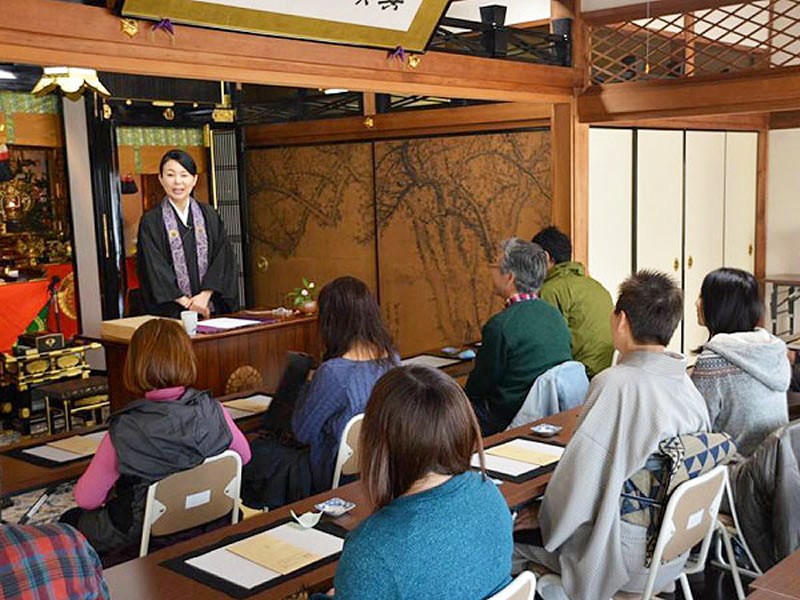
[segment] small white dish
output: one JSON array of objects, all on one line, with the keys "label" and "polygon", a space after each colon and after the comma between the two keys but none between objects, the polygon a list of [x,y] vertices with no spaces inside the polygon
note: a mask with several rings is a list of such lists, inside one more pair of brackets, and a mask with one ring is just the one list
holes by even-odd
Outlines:
[{"label": "small white dish", "polygon": [[306,512],[299,516],[291,509],[290,512],[295,521],[304,529],[309,529],[315,527],[319,522],[322,516],[322,512],[315,513],[311,512]]},{"label": "small white dish", "polygon": [[353,509],[356,505],[355,503],[347,501],[337,497],[334,497],[315,505],[315,508],[325,514],[335,518],[343,515]]}]

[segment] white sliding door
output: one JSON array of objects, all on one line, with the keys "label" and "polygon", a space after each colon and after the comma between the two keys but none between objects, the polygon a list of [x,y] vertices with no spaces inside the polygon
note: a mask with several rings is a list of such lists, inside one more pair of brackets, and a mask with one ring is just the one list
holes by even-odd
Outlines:
[{"label": "white sliding door", "polygon": [[631,237],[632,233],[633,132],[629,129],[606,129],[590,128],[589,135],[589,256],[588,267],[591,276],[600,282],[610,293],[615,301],[619,284],[631,273],[632,257]]},{"label": "white sliding door", "polygon": [[724,266],[740,268],[752,273],[754,269],[754,261],[756,201],[757,147],[758,134],[754,132],[727,132],[726,137],[725,206]]},{"label": "white sliding door", "polygon": [[685,181],[685,216],[684,281],[684,351],[687,355],[707,340],[708,330],[697,323],[695,305],[703,279],[708,272],[723,266],[723,227],[725,212],[725,132],[711,132],[687,131],[686,136]]},{"label": "white sliding door", "polygon": [[[636,237],[635,248],[637,269],[653,269],[671,274],[680,286],[681,280],[683,224],[683,156],[684,136],[683,131],[639,130],[637,136],[637,182]],[[680,325],[669,346],[671,350],[680,351],[681,345]]]}]

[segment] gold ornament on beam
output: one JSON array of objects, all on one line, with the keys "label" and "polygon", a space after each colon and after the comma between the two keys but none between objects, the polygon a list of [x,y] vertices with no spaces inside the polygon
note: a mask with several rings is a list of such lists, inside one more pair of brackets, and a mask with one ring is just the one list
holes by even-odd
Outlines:
[{"label": "gold ornament on beam", "polygon": [[374,128],[375,124],[374,118],[370,116],[366,116],[363,121],[363,125],[368,129],[370,129]]},{"label": "gold ornament on beam", "polygon": [[407,61],[408,67],[411,69],[416,69],[420,65],[421,61],[421,56],[417,55],[409,55]]},{"label": "gold ornament on beam", "polygon": [[131,38],[135,37],[139,32],[139,25],[137,21],[133,19],[127,18],[123,18],[120,22],[121,31],[126,35]]},{"label": "gold ornament on beam", "polygon": [[107,97],[111,95],[107,88],[100,82],[97,73],[94,69],[67,67],[45,67],[43,75],[36,84],[31,92],[35,96],[39,97],[55,91],[60,91],[69,99],[74,101],[80,98],[88,88],[102,96]]}]

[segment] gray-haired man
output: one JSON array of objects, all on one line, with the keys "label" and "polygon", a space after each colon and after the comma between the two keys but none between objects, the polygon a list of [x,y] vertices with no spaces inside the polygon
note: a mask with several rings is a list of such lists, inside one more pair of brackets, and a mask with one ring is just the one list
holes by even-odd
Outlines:
[{"label": "gray-haired man", "polygon": [[475,409],[484,435],[489,435],[505,429],[519,410],[531,386],[538,376],[554,366],[571,359],[570,334],[564,319],[557,309],[539,299],[537,293],[547,272],[547,258],[545,252],[537,245],[514,237],[503,241],[495,263],[491,265],[495,292],[505,299],[505,309],[491,317],[482,329],[482,345],[466,386],[466,391]]}]

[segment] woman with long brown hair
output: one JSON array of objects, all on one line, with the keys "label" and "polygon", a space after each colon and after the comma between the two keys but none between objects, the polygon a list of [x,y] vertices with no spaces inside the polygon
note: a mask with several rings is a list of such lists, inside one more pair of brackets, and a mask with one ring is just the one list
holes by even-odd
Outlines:
[{"label": "woman with long brown hair", "polygon": [[101,555],[138,542],[141,533],[147,489],[150,484],[174,473],[195,467],[205,459],[229,448],[240,454],[243,464],[250,460],[251,454],[248,442],[225,408],[205,391],[191,389],[196,377],[197,364],[190,340],[180,324],[172,320],[152,319],[140,326],[131,338],[123,375],[125,387],[144,397],[130,403],[110,417],[109,426],[89,466],[74,488],[74,496],[79,508],[70,510],[62,516],[62,520],[78,528]]},{"label": "woman with long brown hair", "polygon": [[439,598],[473,600],[491,596],[510,582],[512,545],[512,517],[501,494],[484,473],[471,470],[471,456],[477,452],[483,465],[483,453],[479,425],[465,393],[453,379],[437,370],[417,365],[392,369],[378,381],[368,402],[361,432],[360,463],[362,480],[370,501],[378,510],[349,535],[335,577],[335,597],[350,600],[368,599]]},{"label": "woman with long brown hair", "polygon": [[380,376],[397,364],[397,357],[391,337],[384,324],[377,302],[364,282],[356,278],[347,276],[335,279],[322,288],[319,298],[319,327],[325,349],[322,363],[298,399],[292,419],[292,429],[296,439],[302,443],[310,445],[310,459],[314,492],[330,489],[339,441],[349,419],[363,412],[373,386]]}]

